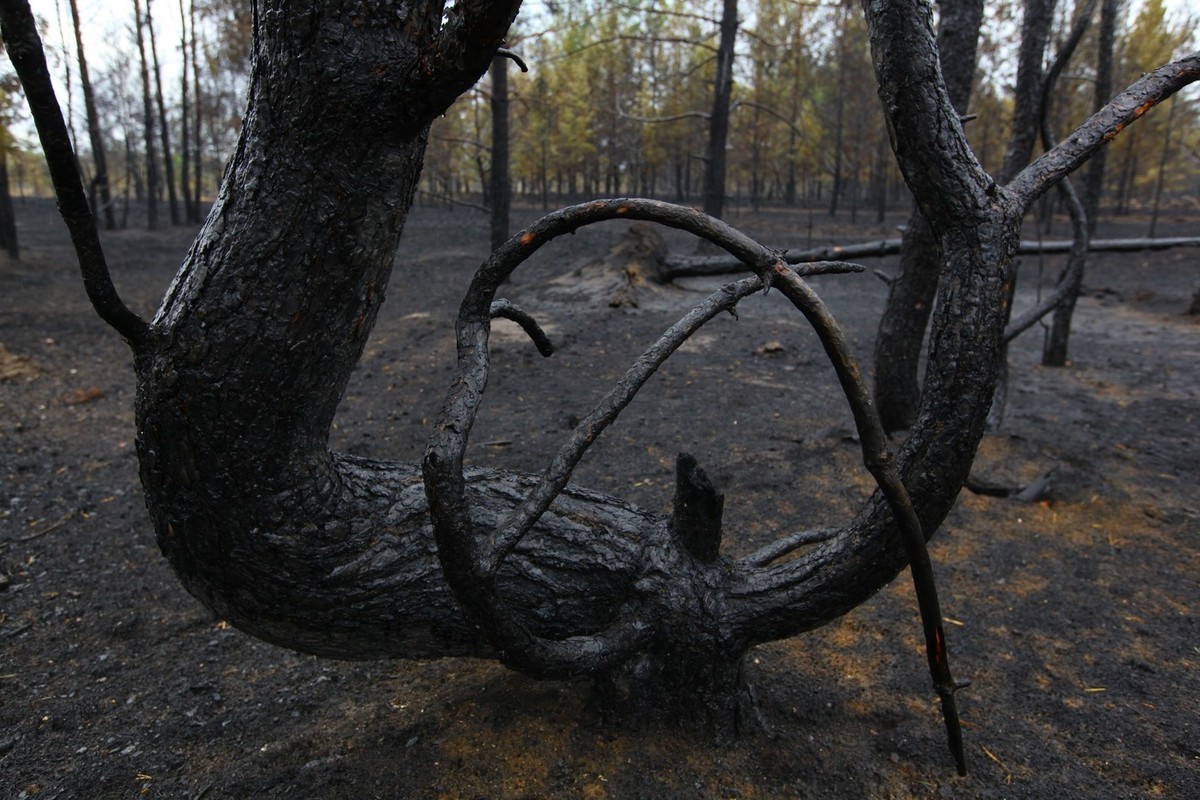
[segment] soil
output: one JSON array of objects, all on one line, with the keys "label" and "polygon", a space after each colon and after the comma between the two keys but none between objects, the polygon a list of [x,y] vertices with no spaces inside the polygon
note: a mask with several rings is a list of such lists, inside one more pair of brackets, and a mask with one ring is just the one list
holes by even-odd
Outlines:
[{"label": "soil", "polygon": [[[1092,256],[1066,369],[1042,369],[1037,329],[1014,343],[1008,417],[982,444],[974,478],[1020,488],[1051,472],[1049,493],[1032,503],[965,492],[932,546],[956,673],[973,684],[959,695],[971,773],[956,777],[924,663],[917,610],[906,574],[845,618],[812,633],[756,648],[749,668],[767,730],[721,746],[701,732],[652,723],[631,729],[600,722],[589,713],[585,684],[536,681],[479,661],[345,663],[300,655],[253,640],[214,618],[181,588],[158,553],[144,508],[133,449],[133,379],[129,352],[92,313],[50,202],[18,203],[24,259],[0,264],[0,798],[543,798],[1191,798],[1200,797],[1200,446],[1200,323],[1183,313],[1200,283],[1198,250]],[[829,368],[802,320],[774,295],[744,300],[738,315],[714,321],[669,362],[581,465],[576,481],[666,512],[678,451],[692,452],[726,495],[726,553],[741,554],[787,531],[845,521],[872,486],[860,465],[851,421]],[[638,307],[614,308],[571,291],[571,271],[604,254],[628,226],[612,222],[554,244],[516,274],[509,297],[541,319],[560,351],[545,361],[508,323],[499,323],[488,406],[472,439],[475,462],[538,470],[591,402],[661,330],[718,284],[712,279],[637,294]],[[417,459],[451,377],[451,324],[457,301],[486,248],[487,220],[475,212],[417,208],[402,242],[388,302],[339,415],[333,445],[358,454]],[[104,235],[115,280],[127,303],[149,317],[187,249],[193,230],[133,230]],[[769,243],[799,246],[892,236],[900,215],[880,225],[833,223],[821,212],[740,210],[730,220]],[[813,280],[867,359],[885,288],[870,270],[894,271],[895,259],[882,259],[863,274]],[[1061,267],[1060,258],[1025,258],[1018,303],[1027,304]],[[1196,234],[1200,219],[1194,212],[1159,222],[1159,235]],[[1101,236],[1141,235],[1145,219],[1101,226]],[[695,246],[671,234],[673,249]]]}]

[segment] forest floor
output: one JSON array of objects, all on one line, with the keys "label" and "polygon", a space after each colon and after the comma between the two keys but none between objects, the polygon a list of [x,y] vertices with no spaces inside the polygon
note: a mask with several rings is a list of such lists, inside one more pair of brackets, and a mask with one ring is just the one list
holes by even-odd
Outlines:
[{"label": "forest floor", "polygon": [[[718,746],[701,732],[654,724],[628,731],[592,719],[583,683],[538,682],[479,661],[345,663],[303,656],[253,640],[214,618],[181,588],[157,550],[142,499],[133,444],[133,378],[129,352],[92,313],[50,203],[25,202],[16,208],[25,248],[21,262],[0,259],[0,799],[23,798],[928,798],[1197,798],[1200,789],[1200,320],[1183,314],[1200,283],[1200,250],[1092,255],[1066,369],[1042,369],[1037,329],[1014,343],[1007,418],[981,445],[975,479],[1020,487],[1052,471],[1052,489],[1039,503],[964,494],[932,545],[956,674],[973,682],[959,696],[971,773],[956,777],[922,654],[919,622],[907,574],[834,625],[753,650],[749,671],[769,730]],[[726,550],[737,555],[793,529],[845,522],[870,490],[844,401],[811,333],[780,297],[743,300],[738,317],[715,320],[670,361],[581,465],[575,481],[663,512],[670,506],[676,452],[689,450],[726,494]],[[581,303],[571,271],[604,253],[628,226],[611,222],[549,246],[514,277],[509,295],[545,323],[560,352],[544,361],[522,337],[498,327],[492,382],[470,455],[476,462],[536,471],[601,391],[714,280],[640,293],[637,309]],[[410,218],[383,313],[338,417],[334,446],[364,455],[417,460],[451,377],[453,316],[459,298],[486,249],[487,220],[475,212],[418,208]],[[104,236],[117,287],[131,306],[149,317],[186,251],[193,232],[180,228],[153,233],[133,229]],[[771,245],[800,247],[894,236],[899,215],[878,226],[792,210],[740,211],[730,220]],[[867,274],[813,280],[867,361],[886,287],[869,270],[894,271],[893,258],[867,261]],[[1060,269],[1061,259],[1026,257],[1017,302],[1026,306]],[[1200,218],[1194,213],[1160,221],[1159,235],[1196,235]],[[1101,225],[1102,236],[1142,235],[1146,219]],[[671,234],[672,247],[688,252],[695,245]]]}]

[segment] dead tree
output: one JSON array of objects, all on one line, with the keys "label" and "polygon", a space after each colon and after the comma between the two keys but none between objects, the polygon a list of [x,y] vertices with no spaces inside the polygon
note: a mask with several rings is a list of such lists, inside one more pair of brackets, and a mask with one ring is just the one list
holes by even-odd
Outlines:
[{"label": "dead tree", "polygon": [[[152,322],[143,321],[122,304],[107,273],[40,54],[33,21],[23,0],[0,0],[5,39],[34,111],[93,306],[133,349],[137,382],[137,446],[146,500],[161,548],[189,592],[246,632],[290,648],[336,658],[492,657],[537,676],[592,675],[614,700],[701,714],[720,729],[735,727],[746,698],[740,665],[750,647],[824,625],[869,598],[917,556],[915,576],[924,575],[923,543],[949,511],[969,471],[991,401],[1007,310],[1006,295],[1024,211],[1030,203],[1151,106],[1200,76],[1200,54],[1148,74],[1006,186],[999,186],[975,160],[939,77],[930,8],[916,0],[880,0],[867,9],[879,86],[897,157],[944,253],[923,404],[910,434],[895,454],[889,454],[843,338],[807,285],[772,251],[696,212],[649,201],[600,201],[554,213],[510,240],[480,268],[458,320],[459,372],[422,464],[362,459],[328,450],[331,420],[382,301],[406,213],[412,202],[429,122],[485,71],[520,3],[464,0],[447,10],[354,3],[265,0],[256,5],[253,76],[245,126],[213,210]],[[739,561],[720,554],[720,502],[694,467],[683,460],[675,513],[668,520],[568,483],[572,463],[661,359],[711,313],[766,285],[775,285],[812,321],[839,374],[862,434],[865,458],[881,487],[850,522],[832,531],[800,532]],[[753,276],[725,287],[666,333],[574,433],[542,477],[461,467],[476,399],[486,386],[488,321],[494,312],[532,321],[494,297],[506,274],[546,241],[596,219],[645,218],[688,229],[734,252]],[[953,696],[939,618],[924,614],[931,661],[950,725]],[[822,544],[785,562],[781,557],[816,539]]]},{"label": "dead tree", "polygon": [[[887,300],[882,311],[875,341],[874,367],[875,373],[874,396],[885,428],[890,431],[907,429],[915,419],[920,397],[919,360],[937,288],[938,272],[938,255],[931,229],[918,206],[913,212],[904,233],[898,272],[889,284]],[[938,40],[939,55],[951,101],[960,114],[966,114],[976,68],[976,53],[983,12],[983,0],[941,0]]]}]

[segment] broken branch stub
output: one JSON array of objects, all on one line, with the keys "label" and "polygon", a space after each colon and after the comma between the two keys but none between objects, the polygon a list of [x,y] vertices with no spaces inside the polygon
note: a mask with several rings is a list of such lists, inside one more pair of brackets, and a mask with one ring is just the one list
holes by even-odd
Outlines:
[{"label": "broken branch stub", "polygon": [[[579,459],[665,360],[702,325],[758,288],[775,284],[812,325],[834,367],[860,434],[864,461],[900,525],[909,558],[926,636],[928,659],[960,773],[966,769],[935,585],[921,523],[898,473],[860,371],[843,331],[820,299],[780,255],[717,220],[687,208],[649,200],[625,199],[573,206],[543,218],[495,252],[479,269],[461,306],[457,325],[460,374],[449,394],[424,459],[425,482],[440,560],[456,596],[509,664],[582,671],[597,659],[613,665],[634,654],[633,641],[671,635],[651,628],[679,618],[657,606],[691,602],[697,581],[704,584],[704,615],[715,620],[718,628],[735,629],[733,617],[722,618],[728,590],[719,567],[723,499],[691,456],[680,455],[674,512],[668,527],[674,538],[659,544],[658,557],[665,563],[693,562],[703,569],[657,569],[653,581],[644,575],[635,587],[641,594],[601,634],[585,642],[554,642],[528,633],[495,590],[495,577],[502,563],[561,493]],[[462,470],[467,437],[488,378],[488,334],[495,290],[520,263],[551,238],[590,223],[620,217],[650,220],[692,232],[735,255],[758,276],[724,286],[673,326],[652,345],[577,428],[538,482],[512,514],[489,531],[474,527]],[[746,630],[719,644],[739,655],[754,635]]]}]

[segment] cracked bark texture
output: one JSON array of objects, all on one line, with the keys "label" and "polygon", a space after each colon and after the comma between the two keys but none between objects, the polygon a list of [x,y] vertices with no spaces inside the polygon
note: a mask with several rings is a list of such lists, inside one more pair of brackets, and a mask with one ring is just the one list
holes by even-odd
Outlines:
[{"label": "cracked bark texture", "polygon": [[[875,403],[886,431],[892,432],[907,429],[915,420],[920,397],[919,360],[937,288],[939,265],[937,242],[920,208],[915,208],[903,235],[899,270],[889,286],[888,297],[880,319],[875,342]],[[976,52],[983,11],[983,0],[941,0],[938,40],[939,57],[949,97],[960,114],[966,114],[976,67]]]},{"label": "cracked bark texture", "polygon": [[[219,614],[256,636],[300,650],[342,658],[496,655],[485,631],[464,615],[442,576],[418,474],[411,465],[351,458],[327,451],[331,419],[387,288],[391,262],[418,175],[428,121],[486,66],[505,24],[493,13],[491,50],[477,52],[465,73],[463,52],[434,45],[451,37],[421,16],[382,18],[360,3],[342,6],[289,10],[265,3],[255,21],[256,62],[245,129],[216,204],[137,354],[139,447],[148,502],[162,548],[188,588]],[[722,559],[700,565],[681,546],[668,521],[583,489],[570,489],[500,570],[499,589],[523,626],[549,640],[596,633],[649,585],[678,599],[649,635],[660,660],[681,660],[674,672],[692,676],[703,659],[730,664],[717,684],[733,684],[739,657],[749,646],[822,625],[864,601],[905,567],[905,548],[885,502],[878,497],[836,537],[796,561],[759,568]],[[944,252],[958,254],[934,342],[935,365],[923,417],[899,458],[926,531],[934,531],[953,501],[969,465],[989,396],[995,337],[1003,316],[996,290],[1017,239],[1004,201],[971,158],[955,114],[940,86],[932,31],[897,27],[872,10],[875,39],[903,41],[901,57],[882,56],[890,92],[911,92],[889,102],[898,144],[921,143],[906,160],[916,159]],[[493,525],[524,495],[525,476],[477,471],[466,476],[477,525]],[[679,630],[710,631],[683,647]],[[942,127],[936,150],[920,132]],[[486,40],[462,31],[454,43]],[[902,77],[905,69],[921,75],[916,84]]]},{"label": "cracked bark texture", "polygon": [[[132,346],[137,377],[137,444],[146,499],[161,548],[189,591],[224,618],[255,636],[293,649],[338,658],[480,656],[539,671],[527,654],[498,652],[487,615],[465,613],[446,578],[456,567],[433,533],[426,490],[418,465],[356,458],[328,450],[329,426],[388,286],[391,264],[418,178],[429,122],[484,72],[519,4],[486,2],[389,4],[359,0],[306,4],[272,0],[256,5],[253,76],[244,129],[218,199],[153,321],[148,326],[119,304],[101,260],[77,240],[86,283],[96,309]],[[679,710],[698,700],[709,722],[728,723],[744,704],[741,659],[751,646],[823,625],[868,599],[906,567],[907,547],[887,500],[879,492],[842,529],[821,533],[813,550],[784,563],[752,558],[735,563],[718,552],[719,509],[706,490],[684,490],[680,512],[668,520],[582,488],[567,486],[494,572],[493,592],[504,600],[504,622],[533,640],[588,647],[630,616],[637,651],[623,661],[574,659],[569,671],[596,675],[614,702],[643,706],[654,688]],[[871,0],[865,4],[880,91],[896,156],[942,254],[941,278],[922,403],[895,461],[927,537],[950,510],[970,467],[992,398],[1021,216],[1032,201],[1152,105],[1200,75],[1200,55],[1148,75],[1002,189],[976,163],[940,75],[929,7],[918,0]],[[498,530],[538,482],[528,475],[475,470],[460,477],[471,537]],[[800,291],[778,255],[732,232],[733,251],[758,273]],[[36,38],[27,5],[0,0],[8,49],[18,64]],[[33,106],[49,92],[49,80],[17,65]],[[74,162],[68,149],[49,147],[52,171]],[[533,235],[509,240],[513,248],[539,244]],[[11,35],[15,19],[31,33],[25,40]]]}]

